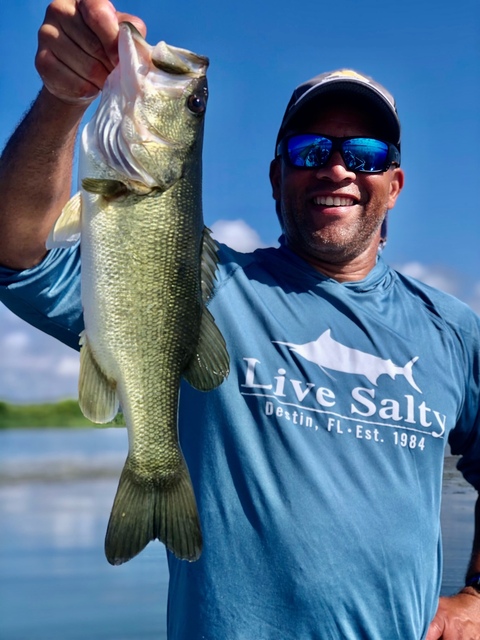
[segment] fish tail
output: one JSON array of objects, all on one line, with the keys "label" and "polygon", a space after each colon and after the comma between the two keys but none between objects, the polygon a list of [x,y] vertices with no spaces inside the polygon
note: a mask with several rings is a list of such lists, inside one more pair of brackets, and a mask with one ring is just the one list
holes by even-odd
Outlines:
[{"label": "fish tail", "polygon": [[175,474],[157,480],[143,479],[133,471],[128,459],[122,472],[107,529],[105,541],[105,554],[110,564],[120,565],[137,555],[151,540],[160,539],[178,558],[193,561],[199,558],[202,548],[202,537],[198,513],[193,489],[187,468],[183,460]]},{"label": "fish tail", "polygon": [[417,355],[405,365],[401,370],[401,372],[409,383],[414,389],[420,393],[422,393],[420,389],[415,382],[413,376],[413,372],[412,370],[413,366],[419,357]]}]

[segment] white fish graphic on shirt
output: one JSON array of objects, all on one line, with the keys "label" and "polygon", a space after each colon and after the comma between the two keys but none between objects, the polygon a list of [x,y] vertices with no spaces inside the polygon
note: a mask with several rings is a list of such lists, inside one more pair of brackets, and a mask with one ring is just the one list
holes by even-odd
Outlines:
[{"label": "white fish graphic on shirt", "polygon": [[390,359],[386,359],[355,349],[346,346],[332,338],[330,328],[324,332],[314,341],[303,344],[299,344],[277,341],[273,343],[284,345],[307,360],[316,364],[323,370],[327,369],[344,373],[356,374],[365,376],[373,385],[377,386],[377,381],[380,375],[387,374],[393,379],[398,375],[402,375],[415,390],[422,394],[420,389],[414,381],[412,367],[418,359],[417,355],[402,367],[397,365]]}]

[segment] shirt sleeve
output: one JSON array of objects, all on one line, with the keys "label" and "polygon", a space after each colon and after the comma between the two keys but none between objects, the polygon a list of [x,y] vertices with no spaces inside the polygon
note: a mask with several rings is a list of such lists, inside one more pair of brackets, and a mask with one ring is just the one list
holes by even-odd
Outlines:
[{"label": "shirt sleeve", "polygon": [[0,266],[0,300],[14,313],[30,324],[79,351],[79,334],[84,328],[80,289],[80,250],[78,245],[68,249],[52,249],[40,264],[30,269],[19,271]]},{"label": "shirt sleeve", "polygon": [[[31,269],[19,271],[0,266],[0,300],[14,313],[30,324],[79,351],[79,334],[84,328],[81,298],[80,253],[80,243],[69,249],[54,249],[49,252],[41,263]],[[231,272],[238,268],[237,261],[239,257],[248,262],[250,258],[247,254],[238,254],[223,246],[219,250],[220,260],[216,274],[217,284],[230,276]],[[222,260],[227,263],[222,267]]]},{"label": "shirt sleeve", "polygon": [[480,320],[473,312],[470,317],[470,322],[464,325],[461,337],[462,347],[459,351],[459,357],[464,359],[465,380],[466,384],[464,405],[456,426],[450,434],[449,439],[452,454],[461,456],[457,466],[467,481],[474,486],[476,490],[480,492]]}]

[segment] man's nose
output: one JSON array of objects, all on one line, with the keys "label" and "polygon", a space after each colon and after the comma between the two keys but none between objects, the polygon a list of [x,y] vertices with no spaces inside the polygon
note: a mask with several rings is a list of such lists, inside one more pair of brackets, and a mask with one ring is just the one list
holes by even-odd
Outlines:
[{"label": "man's nose", "polygon": [[335,182],[340,182],[346,180],[354,181],[356,177],[356,173],[348,169],[339,151],[334,151],[324,166],[316,170],[316,177],[319,179],[329,179]]}]

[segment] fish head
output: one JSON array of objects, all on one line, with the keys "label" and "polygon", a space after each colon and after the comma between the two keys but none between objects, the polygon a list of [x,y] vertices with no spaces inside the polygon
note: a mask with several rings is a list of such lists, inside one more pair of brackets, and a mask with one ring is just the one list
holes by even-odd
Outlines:
[{"label": "fish head", "polygon": [[121,181],[134,190],[142,191],[157,188],[165,191],[189,171],[201,171],[201,154],[203,139],[203,130],[208,94],[206,71],[209,63],[208,58],[168,44],[162,41],[154,46],[149,45],[133,25],[123,21],[119,33],[119,63],[107,79],[97,112],[85,129],[83,142],[84,152],[94,158],[94,166],[103,168],[102,177]]}]

